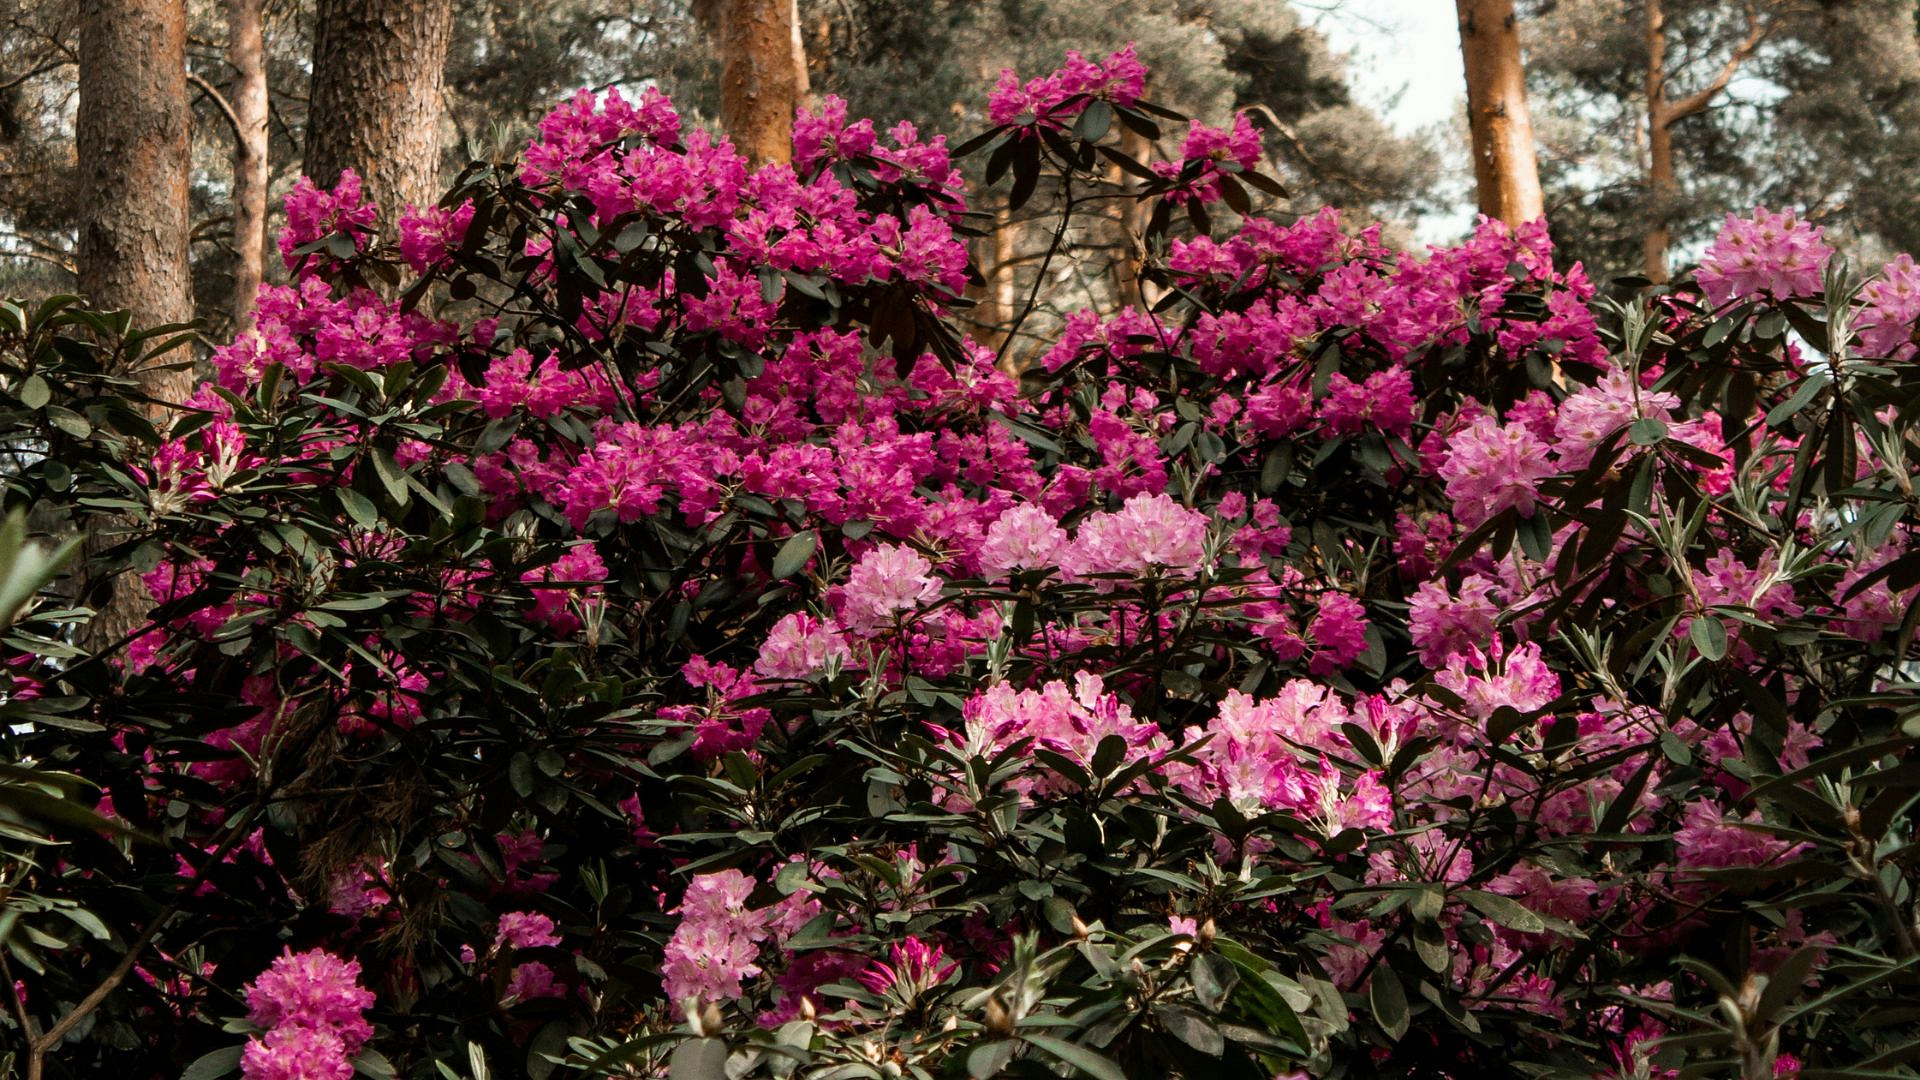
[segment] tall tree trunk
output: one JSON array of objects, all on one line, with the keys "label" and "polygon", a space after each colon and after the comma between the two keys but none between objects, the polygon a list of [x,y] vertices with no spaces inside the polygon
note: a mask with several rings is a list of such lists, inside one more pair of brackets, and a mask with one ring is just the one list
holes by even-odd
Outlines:
[{"label": "tall tree trunk", "polygon": [[[78,271],[80,289],[97,308],[130,310],[137,328],[187,321],[194,315],[189,268],[189,218],[190,118],[186,77],[186,21],[184,0],[84,0],[81,13],[76,150],[81,184]],[[93,649],[123,637],[139,623],[143,606],[139,583],[122,576],[119,589],[101,595],[110,569],[99,556],[118,542],[125,522],[97,521],[87,537],[81,594],[98,612],[81,637]],[[182,402],[192,390],[191,370],[136,370],[143,392],[161,402]]]},{"label": "tall tree trunk", "polygon": [[[136,327],[191,320],[194,312],[188,263],[190,117],[186,81],[184,0],[83,0],[75,144],[81,182],[78,270],[80,289],[96,307],[132,310]],[[154,396],[176,401],[186,396],[190,373],[155,373],[146,387]]]},{"label": "tall tree trunk", "polygon": [[1649,197],[1648,226],[1643,241],[1643,273],[1654,283],[1668,281],[1668,252],[1671,241],[1669,217],[1677,186],[1674,166],[1671,121],[1667,118],[1665,21],[1662,0],[1645,0],[1644,35],[1648,58],[1646,77],[1648,116],[1647,192]]},{"label": "tall tree trunk", "polygon": [[1544,205],[1527,102],[1513,0],[1456,0],[1467,87],[1467,96],[1479,209],[1489,216],[1514,225],[1544,217]]},{"label": "tall tree trunk", "polygon": [[342,169],[353,168],[362,178],[366,195],[378,202],[385,221],[395,222],[406,205],[428,206],[438,198],[439,128],[445,61],[452,30],[452,0],[318,0],[304,170],[318,185],[331,185]]},{"label": "tall tree trunk", "polygon": [[714,33],[722,57],[721,118],[723,128],[751,165],[790,161],[794,112],[805,99],[808,87],[804,48],[799,30],[797,0],[719,0],[706,6],[709,31]]},{"label": "tall tree trunk", "polygon": [[269,176],[269,109],[261,0],[228,0],[229,47],[226,55],[235,73],[230,100],[236,129],[233,156],[232,207],[233,239],[236,255],[232,312],[236,329],[245,326],[263,277]]}]

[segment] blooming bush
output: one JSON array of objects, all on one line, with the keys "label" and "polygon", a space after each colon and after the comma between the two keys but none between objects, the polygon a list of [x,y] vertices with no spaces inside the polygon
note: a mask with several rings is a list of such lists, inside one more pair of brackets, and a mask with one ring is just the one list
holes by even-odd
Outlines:
[{"label": "blooming bush", "polygon": [[[1578,266],[1556,267],[1545,228],[1484,222],[1466,244],[1409,257],[1329,211],[1286,222],[1263,210],[1253,129],[1190,127],[1181,160],[1148,166],[1120,154],[1116,127],[1161,134],[1130,52],[995,89],[989,132],[962,149],[1018,202],[1088,190],[1149,201],[1148,309],[1071,315],[1036,369],[1016,380],[964,333],[968,183],[942,140],[850,122],[837,102],[799,118],[795,163],[750,170],[724,139],[685,129],[664,97],[581,94],[547,118],[519,166],[475,165],[437,207],[404,212],[391,245],[352,181],[296,189],[282,246],[290,270],[189,403],[145,406],[115,377],[159,342],[64,300],[3,308],[9,503],[105,536],[87,594],[48,602],[12,631],[11,753],[85,776],[122,832],[69,816],[65,847],[8,871],[9,1018],[48,1075],[446,1076],[1372,1076],[1788,1074],[1903,1062],[1914,1042],[1913,816],[1916,376],[1909,261],[1863,285],[1791,214],[1734,218],[1690,287],[1602,299]],[[109,591],[142,611],[133,630],[81,652],[70,632]]]}]

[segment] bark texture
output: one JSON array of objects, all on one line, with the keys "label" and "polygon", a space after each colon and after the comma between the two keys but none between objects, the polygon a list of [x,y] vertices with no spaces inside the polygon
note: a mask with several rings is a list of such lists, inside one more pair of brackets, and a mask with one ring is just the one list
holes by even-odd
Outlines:
[{"label": "bark texture", "polygon": [[[188,260],[190,119],[185,60],[186,26],[184,0],[84,0],[81,15],[76,145],[81,185],[78,272],[80,289],[97,308],[130,310],[137,328],[187,321],[194,315]],[[145,606],[140,583],[124,573],[109,587],[111,563],[101,557],[124,537],[125,521],[99,521],[87,537],[79,593],[98,613],[82,630],[82,645],[97,649],[118,640],[140,623]],[[192,370],[136,370],[144,393],[161,401],[180,402],[191,393]],[[43,1048],[36,1045],[27,1070],[36,1074]]]},{"label": "bark texture", "polygon": [[269,175],[269,105],[264,53],[262,0],[228,0],[229,45],[226,55],[235,73],[230,96],[235,130],[232,193],[233,242],[236,254],[232,308],[236,328],[245,327],[262,280],[265,254]]},{"label": "bark texture", "polygon": [[[187,321],[194,317],[188,265],[190,117],[185,64],[186,26],[184,0],[84,0],[82,8],[76,137],[82,215],[77,266],[80,289],[96,307],[132,310],[136,327]],[[184,399],[190,375],[178,372],[156,374],[147,387],[156,397]]]},{"label": "bark texture", "polygon": [[378,203],[385,221],[394,222],[407,205],[428,206],[438,199],[439,125],[445,62],[452,29],[452,0],[318,0],[308,121],[303,169],[318,185],[331,186],[343,169],[353,168],[362,178],[366,195]]},{"label": "bark texture", "polygon": [[710,6],[708,20],[719,42],[723,65],[721,95],[722,127],[752,166],[790,161],[794,113],[808,94],[808,80],[796,0],[718,0]]},{"label": "bark texture", "polygon": [[1513,0],[1456,0],[1464,65],[1479,209],[1489,216],[1514,225],[1544,217],[1544,204],[1528,107]]}]

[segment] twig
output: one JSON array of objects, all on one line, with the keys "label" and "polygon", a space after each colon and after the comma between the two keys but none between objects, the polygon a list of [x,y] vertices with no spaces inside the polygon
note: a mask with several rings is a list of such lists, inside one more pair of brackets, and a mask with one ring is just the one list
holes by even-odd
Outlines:
[{"label": "twig", "polygon": [[245,137],[244,128],[235,110],[220,91],[197,73],[189,71],[187,75],[187,81],[198,89],[216,105],[228,122],[237,140],[244,141]]}]

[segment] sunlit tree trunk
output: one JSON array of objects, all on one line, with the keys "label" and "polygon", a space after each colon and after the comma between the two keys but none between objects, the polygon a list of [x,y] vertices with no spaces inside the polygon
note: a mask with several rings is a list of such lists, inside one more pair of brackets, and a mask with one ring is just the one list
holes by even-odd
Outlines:
[{"label": "sunlit tree trunk", "polygon": [[1467,87],[1467,98],[1479,208],[1486,215],[1514,225],[1544,217],[1544,204],[1527,101],[1513,0],[1456,0]]},{"label": "sunlit tree trunk", "polygon": [[235,73],[230,98],[235,129],[232,193],[233,244],[236,254],[232,311],[236,328],[245,325],[262,280],[268,206],[269,162],[269,107],[261,0],[228,0],[229,46],[226,54]]},{"label": "sunlit tree trunk", "polygon": [[798,21],[797,0],[708,0],[696,7],[696,13],[717,45],[722,59],[721,120],[723,129],[752,165],[790,161],[794,112],[806,99],[808,81],[805,52]]},{"label": "sunlit tree trunk", "polygon": [[365,192],[379,204],[385,221],[394,222],[406,205],[428,206],[438,199],[439,125],[445,62],[452,29],[452,0],[318,0],[304,170],[317,183],[330,186],[344,168],[352,168],[362,176]]}]

